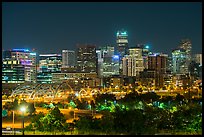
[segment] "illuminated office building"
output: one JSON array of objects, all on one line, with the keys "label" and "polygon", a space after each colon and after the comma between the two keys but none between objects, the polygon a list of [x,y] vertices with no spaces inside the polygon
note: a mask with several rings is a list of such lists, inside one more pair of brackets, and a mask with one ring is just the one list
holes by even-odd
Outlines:
[{"label": "illuminated office building", "polygon": [[202,54],[194,54],[193,60],[201,66],[202,66]]},{"label": "illuminated office building", "polygon": [[62,50],[62,65],[63,69],[65,67],[75,66],[75,51],[69,50]]},{"label": "illuminated office building", "polygon": [[117,42],[116,51],[116,55],[119,55],[119,72],[121,76],[123,72],[122,67],[122,58],[126,55],[128,55],[128,36],[127,31],[123,30],[119,31],[117,31],[116,38],[116,44]]},{"label": "illuminated office building", "polygon": [[40,54],[39,57],[39,71],[37,75],[37,82],[40,83],[52,83],[52,73],[60,73],[61,71],[62,62],[62,58],[61,54]]},{"label": "illuminated office building", "polygon": [[150,46],[147,44],[139,44],[136,46],[142,48],[142,55],[144,68],[145,69],[149,68],[148,67],[148,55],[152,54],[152,52],[150,50]]},{"label": "illuminated office building", "polygon": [[184,49],[176,49],[172,51],[172,62],[173,70],[173,74],[184,74],[188,73],[188,64],[186,63],[187,59],[186,52]]},{"label": "illuminated office building", "polygon": [[78,72],[82,72],[86,73],[97,72],[97,61],[96,50],[96,46],[94,45],[84,44],[86,45],[77,45],[77,68]]},{"label": "illuminated office building", "polygon": [[128,36],[127,31],[121,30],[122,31],[118,31],[117,34],[117,41],[116,39],[117,47],[117,52],[119,55],[122,60],[122,58],[123,56],[128,54]]},{"label": "illuminated office building", "polygon": [[24,71],[25,67],[23,66],[19,60],[11,59],[6,58],[8,59],[3,59],[2,68],[2,83],[24,83],[25,81],[25,75]]},{"label": "illuminated office building", "polygon": [[[192,56],[191,53],[192,45],[190,40],[188,39],[184,39],[183,41],[182,39],[179,47],[180,49],[184,49],[185,51],[186,61],[185,62],[186,66],[190,66],[189,65],[192,60]],[[189,70],[186,71],[189,72]]]},{"label": "illuminated office building", "polygon": [[187,58],[191,59],[191,53],[192,45],[190,40],[186,39],[184,39],[183,41],[182,39],[180,46],[179,47],[180,49],[184,49],[186,53]]},{"label": "illuminated office building", "polygon": [[155,86],[158,88],[162,88],[164,85],[164,75],[166,74],[167,64],[167,60],[168,56],[167,54],[155,53],[153,54],[148,56],[148,69],[150,70],[154,70],[155,72]]},{"label": "illuminated office building", "polygon": [[36,82],[36,53],[34,52],[32,52],[27,49],[12,49],[11,52],[11,59],[20,61],[20,64],[24,66],[24,72],[25,74],[24,73],[25,78],[24,78],[26,82]]},{"label": "illuminated office building", "polygon": [[97,59],[97,67],[98,65],[97,73],[99,78],[103,77],[103,65],[102,67],[103,63],[102,50],[101,49],[97,49],[96,51]]},{"label": "illuminated office building", "polygon": [[123,64],[122,70],[123,68],[123,75],[126,76],[138,76],[139,78],[139,73],[144,70],[143,60],[142,55],[142,49],[138,47],[134,48],[130,48],[129,51],[129,55],[125,55],[125,58],[124,56],[122,60],[123,62],[122,66]]},{"label": "illuminated office building", "polygon": [[99,77],[108,77],[114,75],[119,75],[119,57],[118,55],[114,55],[114,47],[112,46],[103,46],[105,47],[101,47],[99,50],[95,51],[97,52],[98,62],[98,73]]}]

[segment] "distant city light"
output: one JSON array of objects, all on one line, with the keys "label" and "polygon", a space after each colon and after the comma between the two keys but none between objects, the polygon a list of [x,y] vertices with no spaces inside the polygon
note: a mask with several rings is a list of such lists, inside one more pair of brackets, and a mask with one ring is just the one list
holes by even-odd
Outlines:
[{"label": "distant city light", "polygon": [[148,49],[149,49],[149,45],[146,45],[145,48]]},{"label": "distant city light", "polygon": [[36,55],[36,53],[32,52],[34,53],[30,53],[30,55]]},{"label": "distant city light", "polygon": [[18,51],[29,52],[29,50],[27,49],[11,49],[14,51]]},{"label": "distant city light", "polygon": [[38,56],[61,56],[61,54],[41,54]]},{"label": "distant city light", "polygon": [[113,55],[113,59],[116,59],[114,60],[119,59],[119,55]]},{"label": "distant city light", "polygon": [[127,32],[121,32],[122,35],[127,35]]}]

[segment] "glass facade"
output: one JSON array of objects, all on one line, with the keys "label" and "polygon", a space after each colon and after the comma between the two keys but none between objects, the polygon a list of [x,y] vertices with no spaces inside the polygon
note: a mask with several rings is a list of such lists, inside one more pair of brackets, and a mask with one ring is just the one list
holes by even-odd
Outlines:
[{"label": "glass facade", "polygon": [[78,45],[77,48],[77,71],[80,72],[89,73],[93,72],[97,72],[97,61],[96,50],[96,46],[94,45]]},{"label": "glass facade", "polygon": [[21,64],[19,60],[5,59],[4,58],[2,65],[2,83],[24,83],[25,80],[24,75],[24,66],[22,65]]},{"label": "glass facade", "polygon": [[37,82],[40,83],[52,83],[52,73],[60,73],[61,71],[62,62],[62,58],[61,54],[40,54],[39,57],[39,70],[37,74]]}]

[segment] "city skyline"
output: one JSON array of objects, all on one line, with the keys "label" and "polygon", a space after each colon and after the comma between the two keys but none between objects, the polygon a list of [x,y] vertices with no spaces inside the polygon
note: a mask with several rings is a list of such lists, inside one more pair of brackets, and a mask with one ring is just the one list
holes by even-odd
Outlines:
[{"label": "city skyline", "polygon": [[83,3],[69,2],[64,3],[28,2],[8,3],[4,2],[2,5],[3,10],[2,19],[3,24],[2,25],[3,50],[15,48],[22,48],[35,49],[38,54],[49,53],[61,53],[63,49],[75,50],[77,44],[93,44],[98,47],[108,45],[112,45],[116,46],[116,33],[118,30],[125,29],[128,33],[129,48],[141,43],[150,45],[150,49],[154,52],[160,52],[170,54],[172,50],[178,47],[182,39],[190,39],[192,42],[192,53],[199,53],[202,49],[202,40],[201,35],[202,21],[201,3],[193,3],[187,2],[183,3],[151,3],[153,2],[145,3],[140,2],[134,3],[122,3],[118,2],[98,3],[93,2],[91,3]]}]

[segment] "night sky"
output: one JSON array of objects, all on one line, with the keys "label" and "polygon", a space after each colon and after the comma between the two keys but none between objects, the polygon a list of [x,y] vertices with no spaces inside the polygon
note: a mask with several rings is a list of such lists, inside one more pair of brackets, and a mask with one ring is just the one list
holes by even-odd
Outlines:
[{"label": "night sky", "polygon": [[132,47],[140,43],[147,43],[150,45],[150,49],[154,52],[171,53],[171,51],[177,47],[182,39],[189,38],[192,42],[192,49],[193,53],[201,53],[202,47],[202,4],[197,2],[167,3],[150,2],[142,3],[137,2],[133,3],[116,2],[118,3],[105,2],[101,3],[97,2],[93,3],[85,2],[86,3],[78,2],[74,3],[68,2],[50,3],[52,2],[15,2],[4,2],[2,5],[2,40],[3,50],[15,48],[21,48],[36,49],[37,54],[44,53],[61,53],[61,49],[75,50],[77,44],[94,44],[98,46],[103,46],[109,44],[116,45],[116,32],[122,28],[128,31],[129,39],[129,45]]}]

